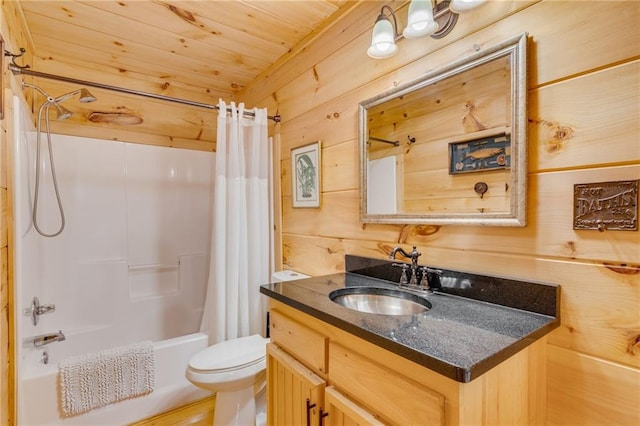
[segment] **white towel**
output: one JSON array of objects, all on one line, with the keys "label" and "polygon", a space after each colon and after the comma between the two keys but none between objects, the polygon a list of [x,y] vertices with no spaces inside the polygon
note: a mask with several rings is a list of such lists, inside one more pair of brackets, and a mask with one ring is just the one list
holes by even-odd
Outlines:
[{"label": "white towel", "polygon": [[155,383],[155,361],[152,343],[148,341],[135,344],[113,348],[94,353],[85,354],[64,359],[59,364],[59,387],[61,411],[65,417],[78,415],[94,409],[126,399],[144,395],[153,391]]}]

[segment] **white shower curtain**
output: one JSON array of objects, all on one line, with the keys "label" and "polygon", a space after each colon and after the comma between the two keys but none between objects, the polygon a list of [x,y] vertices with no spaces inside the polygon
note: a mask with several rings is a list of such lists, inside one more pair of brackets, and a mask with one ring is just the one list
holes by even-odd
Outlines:
[{"label": "white shower curtain", "polygon": [[270,264],[271,244],[270,217],[271,213],[269,180],[271,165],[271,146],[267,131],[267,113],[265,109],[253,109],[254,118],[243,117],[244,103],[237,106],[232,101],[229,114],[226,104],[220,99],[217,128],[214,214],[211,241],[211,257],[204,314],[200,330],[209,332],[209,343],[213,344],[230,339],[258,333],[263,334],[264,304],[258,287],[270,281]]}]

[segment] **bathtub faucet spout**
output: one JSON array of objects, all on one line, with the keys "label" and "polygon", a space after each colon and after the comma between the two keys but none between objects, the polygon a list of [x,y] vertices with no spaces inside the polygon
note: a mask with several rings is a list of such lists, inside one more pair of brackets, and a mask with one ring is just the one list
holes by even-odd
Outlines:
[{"label": "bathtub faucet spout", "polygon": [[67,339],[61,330],[57,333],[47,334],[36,336],[33,343],[34,347],[38,348],[54,342],[59,342]]}]

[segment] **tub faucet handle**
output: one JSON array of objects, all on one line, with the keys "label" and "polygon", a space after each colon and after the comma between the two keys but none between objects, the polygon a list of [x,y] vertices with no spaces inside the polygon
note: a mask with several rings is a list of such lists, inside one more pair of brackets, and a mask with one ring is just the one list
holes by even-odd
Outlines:
[{"label": "tub faucet handle", "polygon": [[32,317],[32,323],[35,327],[39,321],[39,316],[49,313],[55,312],[55,305],[51,304],[41,305],[38,298],[34,297],[30,306],[24,310],[25,315]]},{"label": "tub faucet handle", "polygon": [[46,305],[40,305],[36,311],[38,315],[41,315],[53,312],[55,311],[55,305],[53,304],[48,304]]}]

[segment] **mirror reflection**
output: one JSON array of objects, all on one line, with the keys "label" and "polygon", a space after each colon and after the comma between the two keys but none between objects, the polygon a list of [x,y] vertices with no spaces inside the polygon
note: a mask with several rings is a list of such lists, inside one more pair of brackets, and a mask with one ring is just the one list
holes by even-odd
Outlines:
[{"label": "mirror reflection", "polygon": [[526,88],[525,57],[526,33],[429,74],[416,81],[360,103],[361,195],[361,217],[364,222],[445,224],[449,223],[512,226],[525,226],[526,174]]}]

